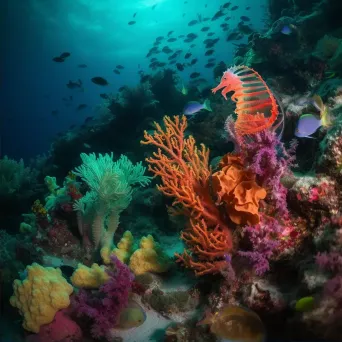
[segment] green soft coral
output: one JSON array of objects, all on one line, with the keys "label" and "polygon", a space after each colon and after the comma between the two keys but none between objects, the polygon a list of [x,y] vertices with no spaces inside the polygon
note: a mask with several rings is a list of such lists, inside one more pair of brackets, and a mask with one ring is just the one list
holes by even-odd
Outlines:
[{"label": "green soft coral", "polygon": [[[81,157],[83,164],[75,169],[74,174],[81,177],[87,184],[90,190],[80,199],[76,202],[74,207],[78,212],[78,221],[81,226],[87,221],[92,221],[92,237],[95,248],[101,247],[107,249],[112,247],[114,234],[118,226],[120,214],[130,204],[134,190],[133,186],[137,184],[144,186],[150,183],[150,177],[144,176],[145,170],[141,162],[134,165],[126,156],[122,155],[117,161],[113,161],[113,154],[108,154],[96,156],[95,153],[89,154],[82,153]],[[79,227],[82,233],[83,228]]]}]

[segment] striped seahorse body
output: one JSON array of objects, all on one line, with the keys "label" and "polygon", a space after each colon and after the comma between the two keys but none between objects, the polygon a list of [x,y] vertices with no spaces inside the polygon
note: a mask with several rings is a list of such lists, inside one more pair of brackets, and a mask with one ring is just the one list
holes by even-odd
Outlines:
[{"label": "striped seahorse body", "polygon": [[212,89],[213,94],[214,93],[223,88],[221,93],[227,101],[227,92],[234,92],[231,98],[236,104],[236,109],[237,119],[235,123],[235,130],[240,135],[254,134],[272,126],[276,120],[279,112],[276,100],[266,83],[256,71],[246,66],[240,65],[242,66],[234,66],[225,71],[218,86]]}]

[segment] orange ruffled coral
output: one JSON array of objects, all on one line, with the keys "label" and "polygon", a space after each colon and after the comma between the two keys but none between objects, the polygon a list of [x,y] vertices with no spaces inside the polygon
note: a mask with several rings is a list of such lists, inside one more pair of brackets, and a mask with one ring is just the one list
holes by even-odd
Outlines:
[{"label": "orange ruffled coral", "polygon": [[212,184],[214,192],[218,195],[217,205],[224,203],[226,211],[233,222],[237,224],[243,224],[254,225],[259,223],[259,200],[266,198],[266,191],[255,182],[255,175],[250,171],[244,169],[240,156],[227,154],[220,163],[221,170],[213,174],[212,179]]}]

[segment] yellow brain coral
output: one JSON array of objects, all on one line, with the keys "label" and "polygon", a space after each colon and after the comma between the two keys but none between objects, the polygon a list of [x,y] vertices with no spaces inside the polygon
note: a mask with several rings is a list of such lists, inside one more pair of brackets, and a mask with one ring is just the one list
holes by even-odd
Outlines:
[{"label": "yellow brain coral", "polygon": [[17,279],[13,283],[14,294],[10,299],[10,304],[19,309],[20,313],[23,317],[23,327],[28,331],[38,333],[41,325],[51,323],[57,311],[61,309],[66,308],[70,305],[69,295],[73,292],[73,287],[63,278],[61,270],[50,267],[44,267],[34,262],[31,266],[26,266],[27,278],[22,281]]},{"label": "yellow brain coral", "polygon": [[107,281],[109,277],[105,271],[104,266],[100,266],[95,263],[90,268],[82,264],[78,264],[77,268],[72,275],[70,279],[73,285],[80,288],[94,289],[98,288]]}]

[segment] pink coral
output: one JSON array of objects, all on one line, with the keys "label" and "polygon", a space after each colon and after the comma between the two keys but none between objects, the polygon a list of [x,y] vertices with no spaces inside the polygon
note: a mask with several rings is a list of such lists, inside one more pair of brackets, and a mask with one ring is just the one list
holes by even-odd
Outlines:
[{"label": "pink coral", "polygon": [[39,333],[35,335],[30,335],[26,342],[76,342],[82,340],[82,332],[80,327],[72,320],[65,314],[64,310],[57,312],[53,321],[49,324],[41,326]]}]

